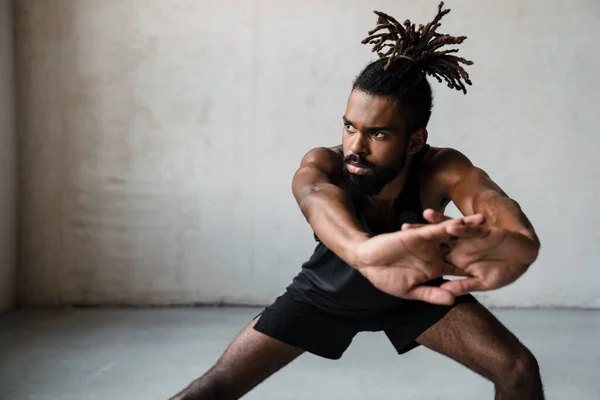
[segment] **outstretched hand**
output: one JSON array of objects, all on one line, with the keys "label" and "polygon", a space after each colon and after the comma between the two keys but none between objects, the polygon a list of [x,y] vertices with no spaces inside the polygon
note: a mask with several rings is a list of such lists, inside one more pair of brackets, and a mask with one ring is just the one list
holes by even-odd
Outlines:
[{"label": "outstretched hand", "polygon": [[358,256],[358,270],[378,289],[389,294],[407,299],[418,300],[436,304],[454,304],[454,295],[447,289],[424,284],[429,281],[444,275],[464,275],[463,271],[443,260],[444,247],[458,238],[473,238],[481,236],[480,227],[484,220],[483,215],[475,215],[464,218],[449,219],[439,223],[417,227],[409,230],[377,235],[366,240],[356,249]]},{"label": "outstretched hand", "polygon": [[[463,271],[467,278],[450,281],[441,285],[440,289],[446,290],[457,296],[470,292],[491,290],[503,287],[513,282],[525,273],[528,268],[537,258],[539,246],[534,240],[523,234],[495,227],[481,227],[481,235],[461,238],[457,240],[444,259],[453,266]],[[445,216],[432,210],[426,210],[424,216],[431,224],[438,224],[449,219]],[[421,228],[421,225],[411,224],[404,224],[401,231],[408,231]]]}]

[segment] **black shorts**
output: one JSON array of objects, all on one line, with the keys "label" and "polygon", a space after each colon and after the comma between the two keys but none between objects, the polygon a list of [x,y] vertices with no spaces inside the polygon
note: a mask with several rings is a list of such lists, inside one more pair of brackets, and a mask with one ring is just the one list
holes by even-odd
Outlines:
[{"label": "black shorts", "polygon": [[418,336],[438,321],[458,303],[477,303],[476,299],[470,295],[458,296],[453,306],[436,305],[419,301],[402,301],[399,306],[366,318],[352,318],[321,309],[287,291],[261,313],[254,329],[273,338],[319,356],[329,359],[339,359],[351,343],[356,334],[363,331],[374,332],[383,331],[394,346],[398,354],[403,354],[420,345],[416,341]]}]

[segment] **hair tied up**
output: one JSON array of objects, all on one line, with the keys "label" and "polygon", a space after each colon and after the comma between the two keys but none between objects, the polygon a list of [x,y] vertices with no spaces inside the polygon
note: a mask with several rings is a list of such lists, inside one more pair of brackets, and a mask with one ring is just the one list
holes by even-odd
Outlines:
[{"label": "hair tied up", "polygon": [[451,11],[443,8],[445,2],[440,2],[437,13],[433,20],[424,26],[419,24],[417,30],[414,23],[407,19],[403,25],[392,17],[380,11],[374,11],[378,18],[376,27],[368,32],[368,36],[361,43],[366,44],[373,44],[372,52],[377,52],[380,58],[387,58],[388,60],[384,67],[386,71],[393,62],[402,59],[410,60],[419,66],[423,72],[434,77],[440,82],[445,80],[449,88],[459,90],[466,94],[466,85],[472,85],[468,74],[460,64],[473,65],[472,61],[450,54],[457,53],[459,49],[438,50],[444,46],[461,44],[467,37],[463,36],[453,36],[436,32],[441,25],[440,20]]}]

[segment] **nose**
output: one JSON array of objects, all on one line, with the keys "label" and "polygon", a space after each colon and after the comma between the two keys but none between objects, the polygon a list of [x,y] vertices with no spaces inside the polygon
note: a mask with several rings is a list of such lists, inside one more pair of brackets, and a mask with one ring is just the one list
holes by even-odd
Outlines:
[{"label": "nose", "polygon": [[362,133],[358,132],[356,133],[355,133],[351,139],[352,143],[351,141],[350,151],[355,154],[368,154],[368,146],[367,141],[365,137]]}]

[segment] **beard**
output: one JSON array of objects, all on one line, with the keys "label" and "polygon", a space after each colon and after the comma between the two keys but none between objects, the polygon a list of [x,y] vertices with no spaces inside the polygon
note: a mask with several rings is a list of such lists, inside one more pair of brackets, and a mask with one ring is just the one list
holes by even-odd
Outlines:
[{"label": "beard", "polygon": [[[396,178],[405,165],[406,159],[404,153],[396,160],[392,164],[384,166],[376,166],[356,154],[351,154],[344,158],[343,169],[343,176],[349,190],[352,195],[365,196],[373,196],[379,194],[382,189],[395,178]],[[352,163],[360,167],[368,168],[367,174],[362,175],[356,175],[351,173],[347,168],[347,163]]]}]

